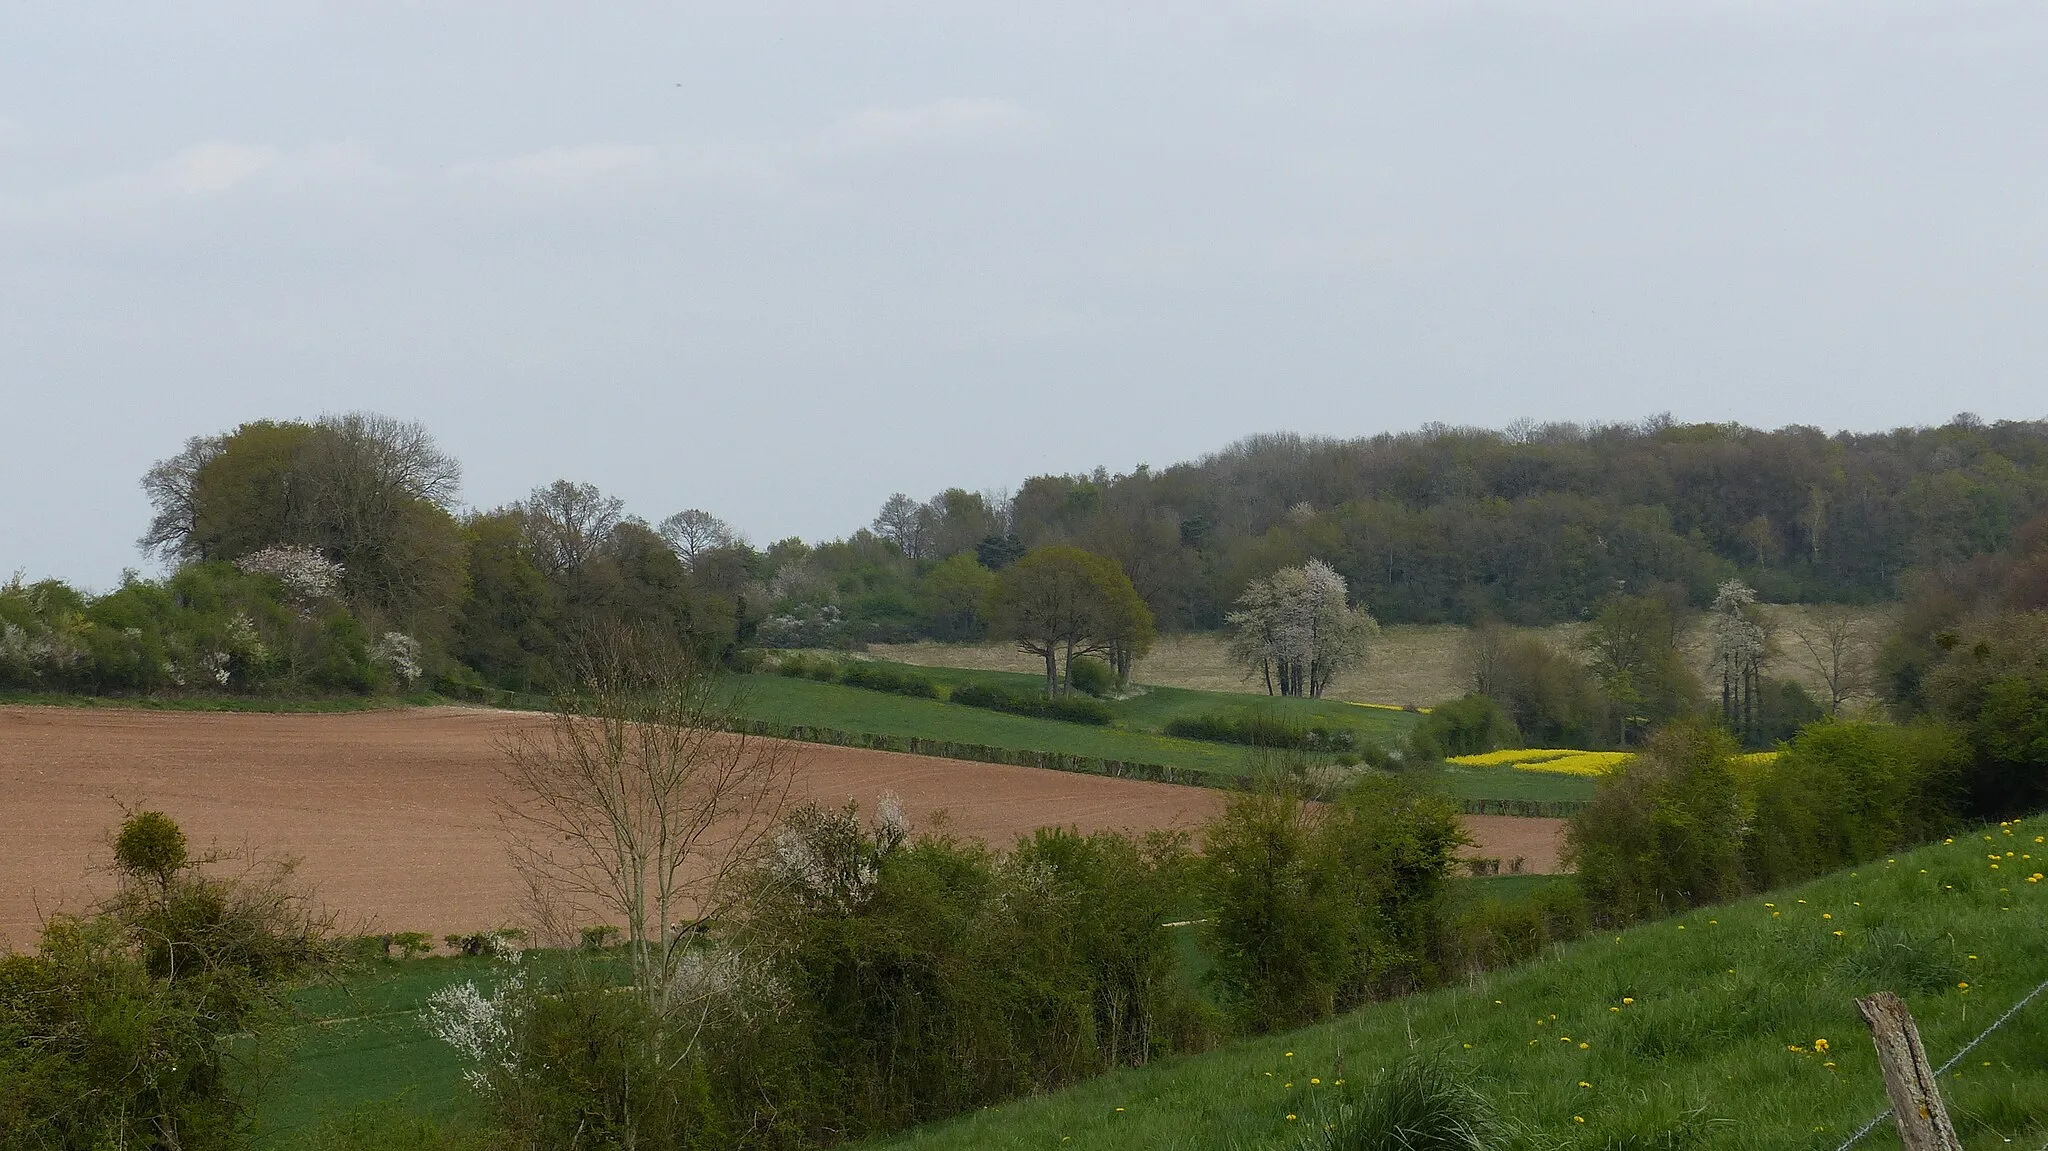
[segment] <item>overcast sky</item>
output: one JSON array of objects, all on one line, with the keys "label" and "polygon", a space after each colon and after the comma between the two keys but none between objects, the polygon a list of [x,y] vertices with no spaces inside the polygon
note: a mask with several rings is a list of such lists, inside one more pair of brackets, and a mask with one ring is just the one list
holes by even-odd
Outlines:
[{"label": "overcast sky", "polygon": [[1176,462],[1262,429],[1351,436],[1441,422],[1675,417],[1857,428],[2048,415],[2048,8],[2036,3],[1396,3],[664,4],[396,3],[101,4],[21,1],[0,5],[0,568],[109,586],[148,518],[136,478],[187,438],[253,420],[362,408],[425,421],[466,466],[465,499],[493,507],[559,476],[595,482],[650,520],[690,505],[721,513],[754,539],[836,536],[865,523],[890,492],[1012,486],[1031,473]]}]

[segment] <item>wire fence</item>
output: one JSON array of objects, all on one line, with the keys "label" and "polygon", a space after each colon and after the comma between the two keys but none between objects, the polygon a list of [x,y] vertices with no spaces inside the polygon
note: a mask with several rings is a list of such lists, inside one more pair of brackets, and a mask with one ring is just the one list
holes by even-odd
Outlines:
[{"label": "wire fence", "polygon": [[[1934,1073],[1936,1078],[1948,1072],[1989,1036],[2007,1023],[2032,1001],[2048,989],[2048,979],[2044,981],[2015,1003],[1995,1021],[1967,1043]],[[1835,1151],[1848,1151],[1884,1122],[1893,1117],[1893,1110],[1888,1106],[1872,1118],[1839,1146]],[[2048,1144],[2044,1144],[2040,1151],[2048,1151]]]}]

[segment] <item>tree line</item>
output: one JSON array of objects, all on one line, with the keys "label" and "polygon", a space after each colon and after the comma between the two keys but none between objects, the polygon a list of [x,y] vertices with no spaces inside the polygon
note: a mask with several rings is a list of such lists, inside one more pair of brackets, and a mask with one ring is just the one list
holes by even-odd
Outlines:
[{"label": "tree line", "polygon": [[[657,619],[696,648],[735,661],[749,647],[847,647],[879,641],[1022,639],[1015,602],[990,599],[1004,571],[1034,551],[1073,549],[1064,562],[1114,566],[1117,625],[1073,649],[1040,619],[1033,654],[1103,655],[1122,676],[1151,633],[1226,627],[1260,634],[1244,661],[1274,691],[1313,694],[1369,630],[1333,615],[1338,631],[1305,633],[1258,606],[1279,572],[1312,570],[1380,622],[1538,623],[1597,619],[1618,599],[1666,602],[1675,614],[1710,610],[1731,579],[1765,602],[1876,602],[1908,596],[1921,576],[2008,552],[2048,491],[2048,424],[1958,418],[1943,426],[1865,434],[1701,424],[1517,425],[1501,431],[1441,427],[1348,441],[1265,435],[1166,470],[1030,477],[1012,494],[949,489],[925,501],[892,495],[868,526],[837,540],[754,545],[713,513],[691,507],[650,522],[590,484],[558,479],[501,508],[463,509],[460,465],[419,425],[360,412],[305,421],[259,421],[191,440],[143,477],[154,513],[140,544],[171,572],[95,598],[47,581],[0,594],[0,675],[14,686],[115,691],[198,685],[361,689],[426,683],[445,691],[539,690],[561,678],[573,640],[602,621]],[[1629,668],[1610,727],[1657,714],[1630,701],[1668,689]],[[1730,696],[1760,725],[1778,688],[1749,673]]]}]

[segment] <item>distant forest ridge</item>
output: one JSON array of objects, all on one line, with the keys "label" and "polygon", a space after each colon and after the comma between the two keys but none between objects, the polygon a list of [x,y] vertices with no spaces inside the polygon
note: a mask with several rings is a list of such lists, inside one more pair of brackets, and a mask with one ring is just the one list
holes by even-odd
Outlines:
[{"label": "distant forest ridge", "polygon": [[1341,440],[1282,434],[1254,436],[1195,462],[1129,473],[1032,477],[1003,508],[959,490],[933,498],[906,525],[900,503],[873,528],[916,558],[939,559],[967,544],[982,511],[1024,547],[1065,540],[1118,560],[1166,628],[1215,628],[1248,580],[1318,557],[1347,577],[1353,597],[1386,623],[1472,622],[1486,617],[1533,625],[1581,618],[1609,595],[1677,589],[1698,606],[1722,579],[1740,577],[1773,602],[1874,602],[1903,596],[1908,573],[2004,550],[2048,497],[2048,421],[1982,421],[1967,414],[1939,427],[1856,434],[1793,426],[1769,432],[1731,424],[1678,424],[1664,417],[1633,425],[1515,424],[1502,431],[1433,425],[1414,432]]}]

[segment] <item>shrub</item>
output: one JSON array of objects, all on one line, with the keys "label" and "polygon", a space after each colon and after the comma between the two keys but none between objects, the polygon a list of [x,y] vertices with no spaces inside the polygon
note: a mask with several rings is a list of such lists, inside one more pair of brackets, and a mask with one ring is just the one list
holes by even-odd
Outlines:
[{"label": "shrub", "polygon": [[1938,836],[1953,821],[1960,802],[1959,781],[1968,750],[1952,732],[1930,725],[1903,727],[1861,722],[1831,721],[1807,725],[1764,770],[1753,786],[1753,815],[1744,850],[1751,885],[1765,888],[1791,883],[1866,861]]},{"label": "shrub", "polygon": [[1090,698],[1069,696],[1049,698],[1035,694],[1012,693],[996,687],[980,684],[967,684],[953,689],[949,697],[953,703],[1033,717],[1096,725],[1106,725],[1112,722],[1114,713],[1104,702]]},{"label": "shrub", "polygon": [[617,945],[622,931],[614,925],[595,925],[582,927],[579,934],[581,950],[592,952],[603,951]]},{"label": "shrub", "polygon": [[146,1147],[220,1148],[240,1146],[246,1110],[241,1077],[232,1073],[230,1036],[256,1029],[284,1008],[284,986],[333,962],[335,953],[300,895],[284,886],[284,871],[258,869],[235,879],[215,879],[181,857],[182,833],[163,816],[145,812],[123,825],[118,890],[89,917],[57,916],[45,924],[37,953],[0,958],[0,1147]]},{"label": "shrub", "polygon": [[1700,724],[1678,724],[1656,733],[1638,754],[1601,779],[1593,802],[1567,824],[1565,856],[1601,922],[1622,923],[1734,898],[1742,888],[1742,814],[1731,760],[1737,750],[1726,732]]},{"label": "shrub", "polygon": [[834,660],[801,651],[789,651],[780,655],[775,669],[779,675],[795,678],[813,678],[825,681],[835,680],[838,675],[838,663]]},{"label": "shrub", "polygon": [[839,682],[845,685],[875,691],[921,698],[936,699],[939,695],[936,683],[927,677],[906,672],[890,666],[862,661],[844,665],[839,674]]},{"label": "shrub", "polygon": [[1093,696],[1104,696],[1112,694],[1116,687],[1116,674],[1107,663],[1094,657],[1078,656],[1068,661],[1066,666],[1068,687]]},{"label": "shrub", "polygon": [[1389,992],[1408,990],[1435,980],[1433,956],[1456,850],[1466,842],[1454,807],[1394,777],[1366,776],[1334,805],[1309,805],[1290,793],[1272,791],[1234,796],[1221,817],[1205,829],[1203,859],[1215,979],[1240,1021],[1256,1030],[1304,1023]]},{"label": "shrub", "polygon": [[386,935],[382,940],[384,952],[388,956],[393,949],[397,950],[399,959],[408,961],[422,957],[430,953],[433,948],[433,941],[427,933],[415,931],[407,931]]},{"label": "shrub", "polygon": [[1535,959],[1555,945],[1581,937],[1590,927],[1590,914],[1584,897],[1573,882],[1562,880],[1546,883],[1520,899],[1506,899],[1487,895],[1446,919],[1441,951],[1448,974],[1470,974],[1499,969]]},{"label": "shrub", "polygon": [[1489,696],[1472,693],[1458,699],[1438,705],[1411,731],[1410,746],[1417,759],[1427,762],[1458,756],[1483,754],[1500,748],[1520,746],[1520,734],[1501,706]]},{"label": "shrub", "polygon": [[1166,734],[1179,737],[1265,748],[1329,752],[1342,756],[1356,756],[1363,752],[1357,734],[1347,729],[1305,725],[1291,721],[1269,710],[1248,709],[1237,711],[1202,713],[1170,720],[1164,728]]}]

